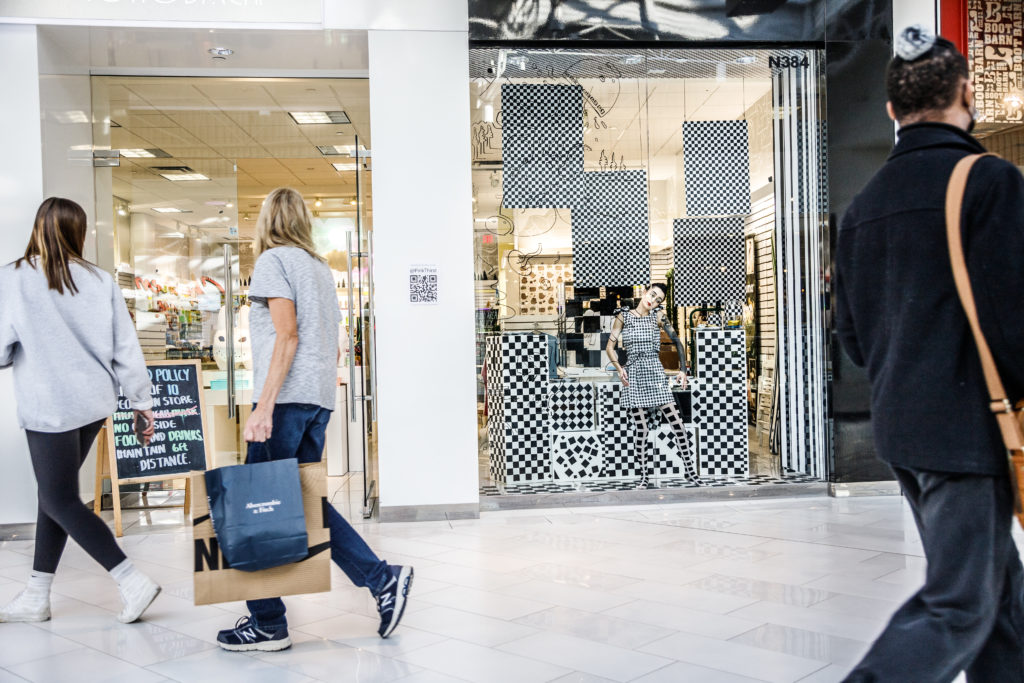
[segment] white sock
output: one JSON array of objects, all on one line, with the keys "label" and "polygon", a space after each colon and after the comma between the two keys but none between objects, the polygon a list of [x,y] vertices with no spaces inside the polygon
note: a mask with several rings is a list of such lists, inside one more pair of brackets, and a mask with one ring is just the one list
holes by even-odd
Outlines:
[{"label": "white sock", "polygon": [[141,576],[141,572],[135,567],[131,560],[127,558],[110,571],[111,576],[119,585],[123,585],[127,581],[137,576]]},{"label": "white sock", "polygon": [[48,597],[50,593],[51,588],[54,577],[53,573],[40,572],[33,570],[26,585],[26,592],[38,597]]}]

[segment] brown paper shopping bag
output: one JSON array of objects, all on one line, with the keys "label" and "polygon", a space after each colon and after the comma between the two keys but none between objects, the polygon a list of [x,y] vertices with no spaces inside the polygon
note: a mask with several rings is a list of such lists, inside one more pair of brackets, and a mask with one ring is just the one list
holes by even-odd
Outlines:
[{"label": "brown paper shopping bag", "polygon": [[193,472],[191,481],[192,491],[191,504],[194,548],[194,604],[200,605],[330,591],[330,533],[326,523],[326,477],[324,463],[301,464],[299,470],[309,544],[309,557],[299,562],[254,572],[246,572],[228,568],[219,549],[210,516],[203,472]]}]

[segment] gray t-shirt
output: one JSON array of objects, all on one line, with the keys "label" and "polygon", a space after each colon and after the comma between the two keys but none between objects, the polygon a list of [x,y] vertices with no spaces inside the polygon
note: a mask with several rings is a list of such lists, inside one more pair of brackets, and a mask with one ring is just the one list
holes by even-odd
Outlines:
[{"label": "gray t-shirt", "polygon": [[316,405],[330,410],[334,409],[337,384],[338,325],[341,319],[333,277],[328,265],[298,247],[276,247],[263,252],[256,262],[249,291],[251,303],[250,328],[254,369],[254,402],[259,402],[269,369],[276,336],[267,301],[271,298],[285,298],[294,301],[299,342],[291,367],[275,403],[299,403]]}]

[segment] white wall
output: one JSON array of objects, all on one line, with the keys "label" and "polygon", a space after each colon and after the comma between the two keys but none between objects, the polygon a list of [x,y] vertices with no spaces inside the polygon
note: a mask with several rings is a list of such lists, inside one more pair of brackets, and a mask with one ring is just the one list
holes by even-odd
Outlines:
[{"label": "white wall", "polygon": [[[468,59],[467,31],[369,31],[371,129],[373,137],[373,192],[377,341],[380,502],[383,518],[389,508],[405,506],[446,506],[478,504],[478,484],[474,355],[474,313]],[[439,265],[439,305],[417,307],[408,303],[407,280],[409,265],[419,263]]]},{"label": "white wall", "polygon": [[[0,82],[0,130],[9,132],[5,137],[5,154],[0,155],[0,241],[0,264],[6,264],[24,253],[36,210],[43,197],[43,178],[41,148],[39,69],[37,59],[36,26],[0,24],[0,59],[4,72]],[[36,516],[35,484],[23,431],[18,428],[15,415],[12,374],[9,370],[0,370],[0,524],[35,522]]]}]

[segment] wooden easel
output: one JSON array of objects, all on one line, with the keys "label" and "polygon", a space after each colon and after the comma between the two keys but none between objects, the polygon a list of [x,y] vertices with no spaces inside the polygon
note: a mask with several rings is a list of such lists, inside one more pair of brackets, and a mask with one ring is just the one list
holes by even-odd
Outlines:
[{"label": "wooden easel", "polygon": [[[191,507],[191,471],[147,477],[119,478],[117,469],[115,443],[113,437],[113,419],[108,416],[97,439],[97,456],[94,511],[98,516],[102,510],[103,481],[108,478],[111,483],[111,491],[114,516],[116,537],[123,537],[123,529],[120,484],[146,483],[184,478],[186,482],[185,487],[185,499],[183,505],[150,506],[134,507],[126,509],[142,510],[183,508],[185,519],[189,519]],[[204,447],[204,456],[206,468],[210,467],[210,448],[207,438],[205,398],[201,382],[199,382],[199,408],[203,427]],[[154,361],[146,366],[172,365],[181,364],[181,361]],[[197,377],[201,366],[196,361],[195,365]]]},{"label": "wooden easel", "polygon": [[[111,491],[116,537],[123,537],[122,510],[149,510],[183,508],[185,519],[189,519],[191,496],[191,479],[190,472],[168,475],[123,479],[118,478],[112,438],[108,436],[112,430],[112,420],[108,418],[98,437],[97,444],[97,457],[94,510],[97,515],[101,513],[102,509],[103,481],[109,479],[111,483]],[[169,480],[185,478],[185,499],[183,505],[163,505],[122,508],[120,486],[122,484],[146,483]]]}]

